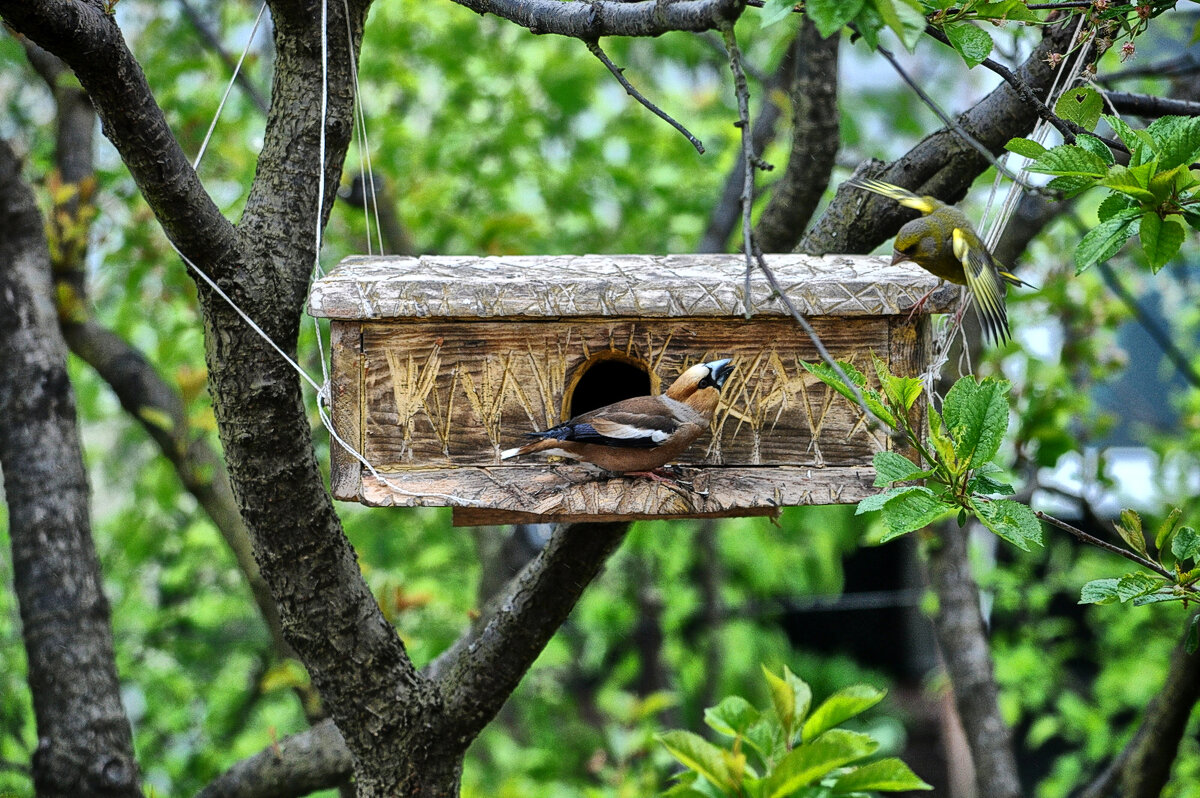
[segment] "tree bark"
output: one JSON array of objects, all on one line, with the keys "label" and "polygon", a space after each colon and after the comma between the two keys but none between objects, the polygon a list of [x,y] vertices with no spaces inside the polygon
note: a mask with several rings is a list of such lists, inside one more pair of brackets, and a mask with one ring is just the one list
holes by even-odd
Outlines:
[{"label": "tree bark", "polygon": [[46,798],[92,796],[141,796],[129,722],[120,699],[120,686],[115,667],[109,612],[90,529],[88,488],[76,423],[74,395],[66,371],[66,352],[51,299],[50,258],[41,216],[31,189],[20,178],[20,163],[6,143],[0,141],[0,374],[0,456],[8,508],[15,582],[28,662],[28,675],[39,740],[33,760],[33,780],[38,795]]},{"label": "tree bark", "polygon": [[1021,791],[1012,744],[1011,732],[1000,716],[998,709],[998,692],[979,599],[979,591],[970,569],[966,532],[950,522],[939,526],[940,533],[929,547],[930,580],[940,602],[934,617],[934,626],[953,689],[955,703],[971,749],[979,795],[991,798],[1020,798]]},{"label": "tree bark", "polygon": [[[863,172],[864,176],[877,177],[922,194],[929,194],[948,202],[955,202],[963,197],[971,184],[991,164],[952,128],[944,128],[929,135],[893,163],[870,168]],[[795,251],[807,254],[868,252],[896,233],[900,226],[914,216],[912,212],[885,198],[874,198],[857,189],[847,188],[839,192],[816,224],[802,239]],[[993,153],[1000,153],[1010,138],[1027,134],[1038,120],[1036,110],[1023,102],[1016,91],[1005,82],[956,119],[958,124]],[[1044,96],[1055,77],[1055,71],[1045,62],[1050,53],[1064,51],[1075,26],[1060,24],[1047,30],[1039,44],[1015,73],[1039,95]]]}]

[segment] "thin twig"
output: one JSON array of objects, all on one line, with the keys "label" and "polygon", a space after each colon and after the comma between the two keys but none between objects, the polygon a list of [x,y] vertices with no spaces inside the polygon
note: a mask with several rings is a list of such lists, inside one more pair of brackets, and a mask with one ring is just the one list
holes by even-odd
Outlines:
[{"label": "thin twig", "polygon": [[739,116],[736,126],[740,129],[743,154],[743,186],[741,195],[743,252],[746,260],[744,283],[744,312],[746,320],[752,317],[751,277],[754,265],[753,256],[755,248],[753,238],[752,213],[754,194],[754,168],[756,157],[753,147],[749,117],[749,92],[741,56],[732,24],[728,24],[721,29],[733,76]]},{"label": "thin twig", "polygon": [[[985,58],[981,64],[1001,77],[1015,90],[1022,100],[1033,106],[1040,117],[1058,130],[1067,143],[1074,143],[1078,132],[1088,132],[1056,115],[1042,100],[1038,98],[1030,86],[1010,69],[990,58]],[[953,46],[943,32],[931,26],[927,26],[925,30],[926,34],[948,46]]]},{"label": "thin twig", "polygon": [[588,48],[611,72],[628,94],[653,113],[671,125],[687,138],[701,155],[706,151],[702,142],[698,139],[680,123],[669,115],[639,92],[623,75],[623,69],[616,66],[602,49],[597,40],[588,40],[584,42]]},{"label": "thin twig", "polygon": [[749,92],[745,74],[741,65],[742,60],[732,23],[728,23],[721,28],[733,73],[739,113],[737,125],[740,129],[744,161],[744,179],[742,195],[743,219],[743,247],[746,263],[744,290],[745,317],[749,319],[752,315],[751,276],[755,265],[764,274],[773,292],[809,337],[821,358],[836,374],[852,393],[870,423],[883,424],[867,405],[859,388],[832,357],[807,319],[792,303],[768,265],[754,237],[751,215],[754,192],[754,168],[762,168],[763,161],[754,154],[749,119]]},{"label": "thin twig", "polygon": [[[1126,549],[1120,547],[1096,537],[1068,523],[1041,511],[1036,511],[1035,516],[1045,522],[1069,533],[1081,541],[1121,556],[1146,568],[1173,582],[1176,580],[1176,575],[1167,569]],[[1188,592],[1197,593],[1196,589],[1192,587],[1184,587]]]},{"label": "thin twig", "polygon": [[1003,175],[1027,190],[1040,191],[1039,187],[1030,186],[1009,170],[996,158],[994,154],[940,107],[932,97],[918,85],[899,63],[891,51],[880,45],[877,50],[889,62],[900,77],[935,114],[945,125],[956,133],[970,146],[978,152]]}]

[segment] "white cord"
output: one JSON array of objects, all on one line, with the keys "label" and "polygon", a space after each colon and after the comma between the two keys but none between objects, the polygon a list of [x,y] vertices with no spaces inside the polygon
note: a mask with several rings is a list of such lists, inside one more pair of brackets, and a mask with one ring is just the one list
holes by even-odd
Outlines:
[{"label": "white cord", "polygon": [[234,70],[230,80],[220,101],[215,114],[192,165],[193,170],[196,170],[207,148],[226,102],[234,86],[244,61],[252,45],[258,29],[267,7],[265,1],[260,7],[248,39]]}]

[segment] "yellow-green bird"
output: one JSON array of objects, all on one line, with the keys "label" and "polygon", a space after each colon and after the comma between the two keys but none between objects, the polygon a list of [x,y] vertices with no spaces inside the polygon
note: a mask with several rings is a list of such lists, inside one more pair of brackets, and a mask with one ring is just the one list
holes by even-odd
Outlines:
[{"label": "yellow-green bird", "polygon": [[991,254],[963,212],[931,196],[921,196],[892,184],[869,178],[856,178],[847,185],[873,192],[897,201],[903,206],[920,211],[923,215],[903,225],[895,237],[893,263],[910,260],[943,280],[967,286],[974,298],[981,325],[986,335],[998,344],[1007,341],[1010,335],[1005,304],[1005,283],[1016,285],[1029,285],[1001,267]]}]

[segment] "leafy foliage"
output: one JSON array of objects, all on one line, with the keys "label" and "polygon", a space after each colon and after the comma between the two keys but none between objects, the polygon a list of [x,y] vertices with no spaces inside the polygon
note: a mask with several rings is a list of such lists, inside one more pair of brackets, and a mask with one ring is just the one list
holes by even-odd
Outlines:
[{"label": "leafy foliage", "polygon": [[[1152,271],[1157,272],[1178,253],[1185,237],[1185,225],[1200,230],[1200,179],[1193,175],[1191,166],[1200,156],[1200,117],[1163,116],[1144,129],[1135,129],[1116,116],[1103,116],[1129,154],[1128,165],[1118,163],[1107,145],[1093,135],[1081,134],[1075,144],[1065,144],[1047,149],[1027,139],[1013,139],[1008,149],[1034,159],[1028,170],[1056,176],[1049,186],[1073,195],[1096,186],[1110,189],[1099,209],[1099,223],[1082,238],[1075,251],[1077,273],[1114,256],[1131,237],[1139,235],[1142,251]],[[1085,97],[1089,111],[1077,110],[1075,120],[1089,128],[1097,123],[1092,113],[1100,99],[1085,92],[1067,94],[1059,105],[1075,102],[1075,97]]]},{"label": "leafy foliage", "polygon": [[[1180,524],[1182,511],[1176,507],[1164,520],[1154,536],[1154,553],[1149,550],[1141,517],[1136,511],[1125,509],[1114,526],[1126,547],[1144,561],[1157,566],[1158,572],[1151,574],[1143,572],[1128,573],[1118,578],[1093,579],[1082,587],[1080,604],[1104,604],[1132,602],[1133,606],[1179,601],[1185,603],[1200,599],[1200,593],[1195,586],[1200,580],[1200,533],[1190,526]],[[1193,620],[1188,633],[1188,652],[1194,652],[1197,647],[1197,623]]]},{"label": "leafy foliage", "polygon": [[812,689],[785,666],[780,676],[763,667],[771,698],[771,708],[760,712],[740,696],[730,696],[705,712],[705,722],[717,733],[729,739],[728,747],[719,746],[690,731],[679,730],[664,732],[659,738],[664,747],[687,769],[674,786],[662,794],[674,798],[716,795],[779,798],[796,795],[843,794],[871,791],[886,792],[933,789],[900,760],[892,757],[865,762],[880,746],[870,735],[838,727],[879,703],[885,693],[867,685],[853,685],[835,693],[810,712]]},{"label": "leafy foliage", "polygon": [[[891,375],[885,363],[876,357],[874,363],[882,390],[869,387],[864,376],[851,363],[838,363],[860,392],[866,405],[880,420],[900,435],[922,457],[923,465],[912,462],[896,452],[878,452],[874,458],[877,488],[923,478],[925,486],[899,485],[860,501],[857,513],[881,510],[888,529],[884,541],[918,530],[952,512],[958,512],[960,523],[971,514],[991,531],[1024,550],[1042,543],[1041,525],[1027,505],[994,496],[1013,493],[1012,486],[991,476],[999,470],[992,464],[1009,425],[1008,393],[1010,384],[989,377],[980,382],[971,376],[960,378],[948,392],[940,414],[930,406],[925,436],[917,433],[909,418],[921,391],[920,380]],[[803,364],[807,369],[851,400],[855,397],[841,377],[825,364]]]}]

